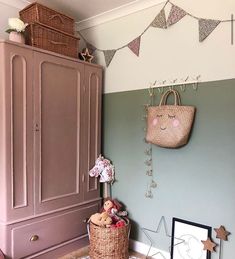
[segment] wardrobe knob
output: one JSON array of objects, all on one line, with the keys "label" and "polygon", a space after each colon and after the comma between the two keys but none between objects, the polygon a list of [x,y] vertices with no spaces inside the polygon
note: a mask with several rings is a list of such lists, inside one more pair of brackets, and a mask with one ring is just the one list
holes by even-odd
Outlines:
[{"label": "wardrobe knob", "polygon": [[37,241],[39,238],[39,236],[37,235],[33,235],[30,239],[30,241]]}]

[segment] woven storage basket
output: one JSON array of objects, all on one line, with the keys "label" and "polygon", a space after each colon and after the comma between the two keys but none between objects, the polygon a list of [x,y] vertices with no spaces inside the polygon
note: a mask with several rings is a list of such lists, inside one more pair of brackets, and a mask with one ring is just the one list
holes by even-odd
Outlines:
[{"label": "woven storage basket", "polygon": [[21,19],[26,23],[30,23],[39,22],[46,25],[57,29],[70,34],[74,35],[74,21],[75,20],[70,17],[60,13],[47,7],[37,3],[34,3],[29,5],[19,12],[20,16]]},{"label": "woven storage basket", "polygon": [[76,58],[78,57],[79,38],[76,37],[60,31],[53,29],[52,28],[39,23],[33,23],[26,27],[26,44],[47,50],[55,52],[60,54],[65,55]]},{"label": "woven storage basket", "polygon": [[125,226],[117,228],[104,228],[97,226],[90,222],[89,224],[90,230],[90,244],[89,255],[91,259],[128,259],[129,257],[128,249],[129,243],[129,239],[130,225],[129,223]]}]

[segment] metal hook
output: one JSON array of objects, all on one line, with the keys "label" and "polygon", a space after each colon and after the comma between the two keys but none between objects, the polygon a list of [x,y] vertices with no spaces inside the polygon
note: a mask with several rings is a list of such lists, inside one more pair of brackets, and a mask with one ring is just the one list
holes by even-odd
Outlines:
[{"label": "metal hook", "polygon": [[194,83],[192,87],[194,91],[195,89],[195,92],[198,88],[198,82]]},{"label": "metal hook", "polygon": [[176,79],[178,78],[174,79],[170,82],[173,84],[175,84],[176,83],[178,79]]},{"label": "metal hook", "polygon": [[184,92],[186,90],[186,86],[187,85],[183,84],[179,87],[182,89],[180,90]]},{"label": "metal hook", "polygon": [[163,87],[158,87],[158,90],[160,94],[162,94],[164,90]]},{"label": "metal hook", "polygon": [[187,82],[189,78],[189,76],[187,76],[184,80],[184,82]]},{"label": "metal hook", "polygon": [[151,82],[148,90],[150,97],[153,97],[154,95],[154,90],[152,86],[154,85],[152,84]]}]

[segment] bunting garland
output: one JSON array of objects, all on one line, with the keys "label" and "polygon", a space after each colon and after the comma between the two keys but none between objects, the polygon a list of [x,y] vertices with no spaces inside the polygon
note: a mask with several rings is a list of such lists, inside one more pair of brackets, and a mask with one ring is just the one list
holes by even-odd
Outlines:
[{"label": "bunting garland", "polygon": [[172,5],[170,13],[167,20],[167,25],[168,27],[176,23],[181,20],[181,19],[187,15],[186,11],[185,11],[179,7],[178,6]]},{"label": "bunting garland", "polygon": [[155,18],[152,22],[151,25],[152,27],[165,29],[167,28],[166,21],[165,11],[163,8],[160,12]]},{"label": "bunting garland", "polygon": [[[139,58],[140,46],[141,36],[151,27],[163,29],[166,29],[171,26],[178,22],[187,15],[197,20],[198,20],[199,38],[199,42],[203,42],[217,27],[221,22],[232,22],[233,27],[233,20],[221,20],[205,19],[197,17],[187,12],[186,11],[170,2],[170,0],[167,0],[163,7],[154,19],[142,33],[137,37],[133,40],[126,44],[116,49],[106,50],[100,49],[91,44],[84,38],[80,32],[79,33],[81,37],[86,43],[87,48],[92,55],[94,51],[98,51],[103,52],[105,61],[107,67],[109,66],[114,56],[117,51],[127,47]],[[165,8],[167,4],[171,4],[171,9],[167,19],[166,20]]]},{"label": "bunting garland", "polygon": [[139,56],[140,44],[141,37],[139,35],[139,37],[133,40],[133,41],[128,44],[128,48],[137,56]]},{"label": "bunting garland", "polygon": [[116,50],[104,50],[103,53],[104,51],[105,62],[107,67],[108,67],[112,60],[116,52]]},{"label": "bunting garland", "polygon": [[209,36],[220,23],[222,21],[217,20],[205,19],[199,19],[199,41],[201,42]]}]

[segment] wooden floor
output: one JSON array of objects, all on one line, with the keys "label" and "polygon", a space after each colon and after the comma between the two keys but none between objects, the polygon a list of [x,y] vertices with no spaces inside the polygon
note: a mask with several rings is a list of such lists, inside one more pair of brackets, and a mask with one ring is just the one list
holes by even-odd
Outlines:
[{"label": "wooden floor", "polygon": [[[80,249],[69,254],[59,258],[57,259],[80,259],[85,257],[88,256],[89,247],[85,247],[85,248]],[[134,259],[143,259],[147,258],[145,256],[135,252],[131,251],[130,252],[130,257],[132,257]]]}]

